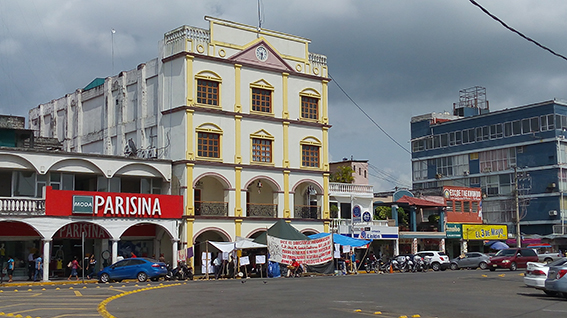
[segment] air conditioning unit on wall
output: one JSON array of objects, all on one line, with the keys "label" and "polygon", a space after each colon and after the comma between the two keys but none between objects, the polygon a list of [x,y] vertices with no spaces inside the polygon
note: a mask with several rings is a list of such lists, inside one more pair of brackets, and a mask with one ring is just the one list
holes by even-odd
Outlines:
[{"label": "air conditioning unit on wall", "polygon": [[549,212],[549,216],[556,216],[558,215],[558,211],[556,210],[550,210]]}]

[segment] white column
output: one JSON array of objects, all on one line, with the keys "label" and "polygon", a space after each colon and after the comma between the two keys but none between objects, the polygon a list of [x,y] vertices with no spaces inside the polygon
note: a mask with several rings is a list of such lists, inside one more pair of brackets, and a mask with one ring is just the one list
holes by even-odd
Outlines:
[{"label": "white column", "polygon": [[171,239],[172,243],[172,266],[175,267],[177,266],[178,256],[178,244],[179,240],[177,239]]},{"label": "white column", "polygon": [[461,240],[461,254],[464,254],[468,252],[468,241],[466,240]]},{"label": "white column", "polygon": [[393,256],[399,255],[399,239],[395,239],[394,244],[394,254]]},{"label": "white column", "polygon": [[119,239],[112,239],[112,262],[111,262],[112,264],[116,262],[117,262],[118,258],[118,243]]},{"label": "white column", "polygon": [[43,270],[42,281],[45,282],[49,281],[49,268],[51,251],[50,245],[51,239],[44,239],[43,242]]}]

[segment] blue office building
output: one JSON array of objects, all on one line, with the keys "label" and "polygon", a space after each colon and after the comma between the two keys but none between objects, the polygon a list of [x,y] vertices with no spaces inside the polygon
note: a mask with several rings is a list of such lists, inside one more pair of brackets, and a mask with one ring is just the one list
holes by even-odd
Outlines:
[{"label": "blue office building", "polygon": [[[564,194],[567,188],[567,175],[565,167],[567,160],[567,132],[567,102],[555,100],[497,111],[489,112],[487,100],[467,97],[454,107],[453,113],[434,113],[413,117],[411,121],[412,163],[413,189],[424,194],[432,193],[445,186],[480,187],[482,191],[482,222],[489,224],[508,224],[509,233],[515,233],[516,210],[520,217],[521,233],[543,235],[567,233],[564,225],[566,208]],[[516,198],[515,192],[516,184],[518,189]]]}]

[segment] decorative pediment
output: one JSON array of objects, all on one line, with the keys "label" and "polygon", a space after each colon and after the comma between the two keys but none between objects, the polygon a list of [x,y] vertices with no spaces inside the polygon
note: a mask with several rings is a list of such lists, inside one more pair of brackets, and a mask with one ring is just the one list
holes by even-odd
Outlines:
[{"label": "decorative pediment", "polygon": [[260,80],[254,82],[249,85],[252,87],[253,87],[265,89],[274,90],[274,86],[273,86],[268,82],[264,79],[260,79]]},{"label": "decorative pediment", "polygon": [[273,141],[274,137],[273,136],[263,129],[260,130],[252,134],[251,133],[251,137],[267,139],[272,139]]},{"label": "decorative pediment", "polygon": [[280,71],[294,73],[295,71],[280,55],[271,45],[262,38],[261,38],[250,43],[240,52],[230,57],[229,60],[233,61],[239,64],[250,64],[276,69]]}]

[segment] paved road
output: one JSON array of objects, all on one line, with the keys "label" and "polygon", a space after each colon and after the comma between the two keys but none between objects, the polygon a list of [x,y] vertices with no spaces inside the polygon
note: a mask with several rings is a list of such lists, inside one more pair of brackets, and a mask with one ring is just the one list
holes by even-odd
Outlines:
[{"label": "paved road", "polygon": [[411,317],[477,317],[567,317],[567,299],[548,297],[542,292],[524,287],[521,272],[468,270],[448,271],[443,272],[379,274],[369,274],[341,277],[309,277],[290,279],[251,279],[244,282],[237,280],[205,281],[192,281],[184,283],[123,283],[103,285],[28,286],[0,288],[0,316],[7,315],[26,317],[101,317],[101,307],[117,318],[142,317],[348,317],[369,316],[395,318],[404,316]]}]

